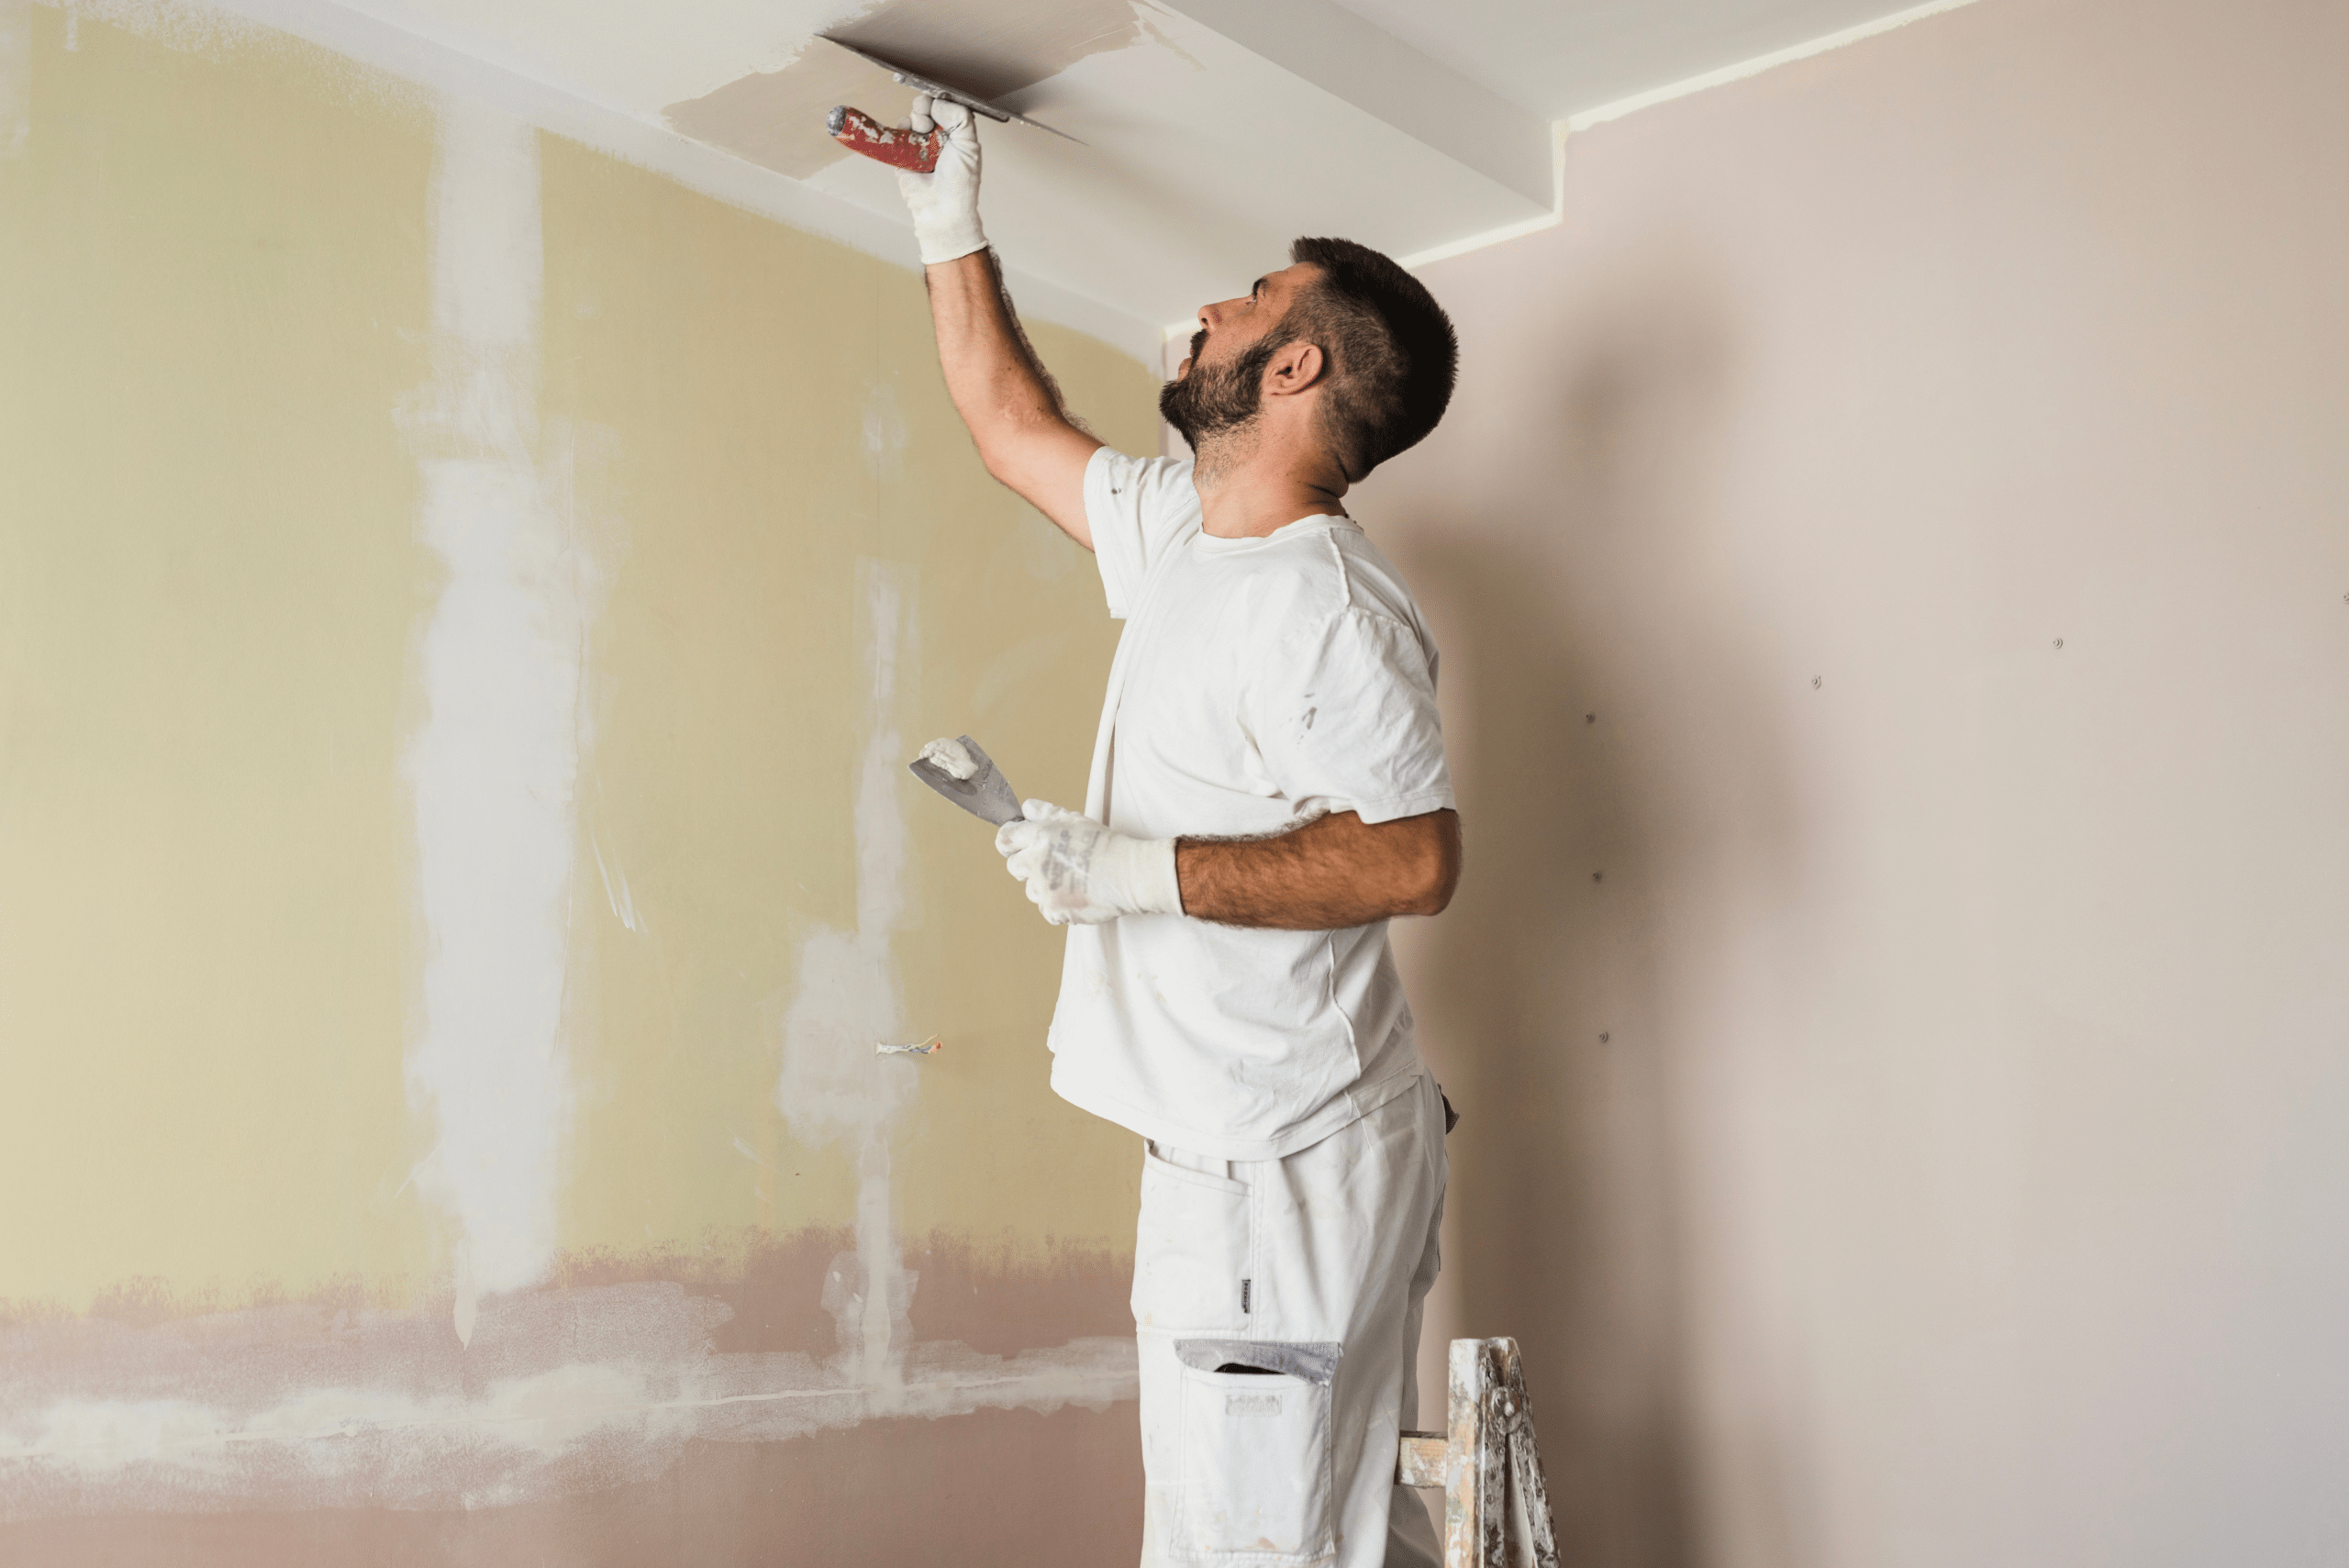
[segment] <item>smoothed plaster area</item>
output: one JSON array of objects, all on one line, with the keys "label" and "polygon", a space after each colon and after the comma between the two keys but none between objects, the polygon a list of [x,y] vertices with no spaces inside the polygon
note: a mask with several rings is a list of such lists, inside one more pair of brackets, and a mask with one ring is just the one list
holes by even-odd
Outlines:
[{"label": "smoothed plaster area", "polygon": [[[0,1524],[59,1516],[318,1508],[494,1508],[610,1489],[662,1476],[693,1442],[776,1443],[885,1418],[934,1418],[986,1410],[1103,1409],[1135,1396],[1134,1342],[1119,1329],[1114,1269],[1054,1268],[1039,1282],[1090,1306],[1099,1334],[990,1352],[945,1337],[899,1344],[884,1377],[868,1363],[850,1251],[823,1255],[820,1231],[763,1245],[739,1278],[715,1281],[645,1259],[633,1281],[592,1284],[593,1266],[556,1287],[484,1296],[467,1340],[451,1332],[445,1309],[293,1303],[136,1324],[96,1316],[0,1329]],[[980,1288],[936,1306],[930,1318],[989,1327]],[[807,1297],[832,1303],[832,1335],[811,1334],[797,1314]]]},{"label": "smoothed plaster area", "polygon": [[[1135,46],[1145,39],[1148,11],[1128,0],[1003,0],[982,6],[961,0],[886,0],[826,33],[934,80],[995,101],[1055,75],[1087,55]],[[810,39],[788,64],[776,71],[749,72],[706,94],[664,106],[664,119],[686,135],[800,179],[848,155],[824,128],[825,115],[836,104],[872,105],[893,122],[907,92],[885,72],[822,39]]]}]

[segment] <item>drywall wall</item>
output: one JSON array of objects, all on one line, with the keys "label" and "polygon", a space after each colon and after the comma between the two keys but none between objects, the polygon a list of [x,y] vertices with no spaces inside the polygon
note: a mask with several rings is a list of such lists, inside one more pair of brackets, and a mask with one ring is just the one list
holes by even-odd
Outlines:
[{"label": "drywall wall", "polygon": [[[1073,1551],[1128,1550],[1140,1498],[1126,1290],[1136,1161],[1130,1140],[1050,1096],[1041,1046],[1058,955],[975,825],[916,785],[902,762],[930,734],[974,729],[1036,791],[1075,791],[1113,634],[1081,551],[984,476],[941,391],[918,275],[737,209],[514,117],[258,28],[138,28],[9,0],[1,14],[0,173],[0,1561],[46,1562],[882,1561],[1014,1554],[1046,1511]],[[1038,343],[1104,436],[1140,449],[1155,439],[1152,371],[1097,340],[1039,326]],[[879,1060],[875,1043],[936,1033],[941,1055]]]},{"label": "drywall wall", "polygon": [[1462,393],[1443,428],[1351,500],[1418,590],[1444,653],[1446,725],[1469,847],[1458,901],[1405,937],[1423,1045],[1459,1106],[1445,1261],[1430,1330],[1520,1336],[1571,1562],[1855,1568],[2331,1563],[2345,1554],[2343,1197],[2349,1177],[2349,322],[2345,13],[2292,0],[1983,0],[1976,6],[1569,137],[1562,227],[1426,269],[1464,335]]}]

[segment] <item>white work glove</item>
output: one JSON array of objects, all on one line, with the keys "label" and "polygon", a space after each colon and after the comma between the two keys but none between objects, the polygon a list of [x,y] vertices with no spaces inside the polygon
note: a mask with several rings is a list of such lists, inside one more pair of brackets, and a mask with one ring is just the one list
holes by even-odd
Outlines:
[{"label": "white work glove", "polygon": [[927,175],[899,169],[896,177],[910,212],[923,264],[939,264],[987,248],[977,209],[981,156],[974,117],[966,106],[949,100],[934,102],[926,95],[918,95],[908,123],[916,133],[926,133],[934,125],[942,136],[936,169]]},{"label": "white work glove", "polygon": [[1023,802],[1024,819],[999,827],[995,842],[1010,873],[1025,884],[1028,895],[1052,925],[1104,923],[1131,914],[1181,914],[1174,839],[1145,840],[1117,832],[1097,821],[1039,799]]}]

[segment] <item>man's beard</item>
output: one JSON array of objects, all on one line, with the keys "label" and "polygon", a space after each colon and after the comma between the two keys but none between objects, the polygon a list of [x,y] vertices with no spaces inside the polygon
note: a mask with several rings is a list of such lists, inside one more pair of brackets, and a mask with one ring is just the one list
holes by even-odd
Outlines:
[{"label": "man's beard", "polygon": [[1207,341],[1204,330],[1193,339],[1190,371],[1181,379],[1168,383],[1162,389],[1159,404],[1162,416],[1191,446],[1195,453],[1217,437],[1241,429],[1252,421],[1260,410],[1263,374],[1279,346],[1270,335],[1230,364],[1218,367],[1202,366],[1198,357]]}]

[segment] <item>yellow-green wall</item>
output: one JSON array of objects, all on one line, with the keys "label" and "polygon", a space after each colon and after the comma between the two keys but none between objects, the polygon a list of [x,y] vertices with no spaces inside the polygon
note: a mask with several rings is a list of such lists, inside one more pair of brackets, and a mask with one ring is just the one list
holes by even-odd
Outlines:
[{"label": "yellow-green wall", "polygon": [[[402,1084],[417,968],[413,838],[399,755],[421,717],[412,652],[439,572],[417,535],[417,458],[395,413],[430,377],[428,204],[437,122],[431,99],[287,43],[186,53],[85,19],[70,51],[61,12],[35,8],[34,135],[0,170],[0,1301],[74,1311],[125,1284],[194,1305],[362,1280],[384,1299],[411,1300],[446,1272],[445,1223],[407,1179],[434,1136]],[[564,471],[607,578],[588,643],[566,1043],[578,1100],[564,1151],[559,1238],[568,1249],[739,1249],[755,1233],[848,1221],[853,1184],[841,1151],[796,1148],[773,1099],[801,936],[854,921],[851,790],[865,703],[852,641],[859,557],[896,563],[916,585],[915,651],[897,718],[907,736],[976,731],[1031,793],[1077,797],[1112,634],[1087,558],[983,473],[942,394],[918,276],[735,209],[579,146],[543,136],[541,468]],[[1122,1246],[1130,1218],[1130,1140],[1050,1096],[1042,1043],[1059,955],[971,821],[907,783],[915,891],[895,949],[908,1018],[948,1036],[896,1137],[894,1186],[901,1231],[961,1230],[1015,1251],[1056,1240]],[[1152,377],[1096,340],[1041,327],[1033,333],[1075,405],[1114,445],[1152,444]],[[877,396],[903,421],[902,454],[868,462],[864,423]],[[596,850],[622,861],[640,929],[609,914]]]}]

